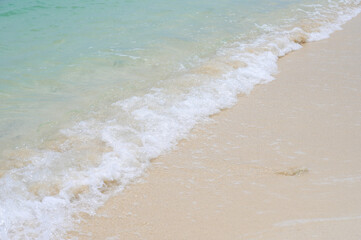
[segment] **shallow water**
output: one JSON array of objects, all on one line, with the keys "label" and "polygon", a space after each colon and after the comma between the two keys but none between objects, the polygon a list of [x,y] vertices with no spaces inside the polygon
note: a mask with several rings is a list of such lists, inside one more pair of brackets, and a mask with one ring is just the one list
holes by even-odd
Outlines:
[{"label": "shallow water", "polygon": [[[86,1],[74,3],[73,1],[3,1],[0,6],[1,54],[0,62],[1,70],[1,122],[0,129],[2,142],[8,142],[11,137],[23,138],[24,131],[28,132],[53,122],[58,122],[63,115],[89,106],[88,101],[91,102],[113,88],[121,88],[128,82],[137,82],[135,88],[143,88],[152,86],[149,81],[159,81],[177,69],[177,64],[189,58],[211,53],[225,41],[253,27],[254,19],[247,19],[254,13],[265,11],[265,3],[256,6],[247,1],[240,3],[233,1],[224,1],[215,3],[187,1],[175,1],[170,3],[163,1],[150,2],[126,1]],[[287,4],[280,3],[268,6],[275,9]],[[142,75],[139,71],[148,72]],[[129,87],[125,91],[133,91]],[[234,4],[233,10],[228,9]]]},{"label": "shallow water", "polygon": [[111,194],[121,190],[126,185],[141,175],[151,159],[174,147],[177,142],[186,136],[192,127],[222,109],[232,106],[237,100],[237,94],[250,92],[255,85],[273,80],[272,74],[277,72],[277,58],[300,48],[302,43],[326,38],[342,24],[360,11],[360,1],[237,1],[233,0],[215,1],[170,1],[159,0],[150,2],[130,1],[60,1],[0,1],[0,148],[1,152],[0,193],[0,239],[20,239],[27,238],[46,239],[61,238],[61,234],[72,226],[80,211],[93,212]]},{"label": "shallow water", "polygon": [[[179,1],[168,2],[160,0],[155,2],[123,1],[84,1],[75,3],[71,1],[1,1],[0,6],[0,28],[1,32],[0,45],[0,87],[1,145],[7,145],[12,139],[16,145],[29,134],[32,138],[38,133],[58,125],[80,113],[87,113],[96,102],[113,90],[118,91],[123,87],[126,96],[131,96],[135,91],[148,89],[158,82],[168,78],[170,74],[177,72],[181,66],[185,68],[199,59],[211,55],[226,43],[234,41],[241,37],[247,38],[251,31],[257,31],[255,25],[278,23],[286,13],[281,10],[297,6],[303,1],[260,1],[256,4],[252,1]],[[118,101],[121,97],[118,92],[113,95]]]}]

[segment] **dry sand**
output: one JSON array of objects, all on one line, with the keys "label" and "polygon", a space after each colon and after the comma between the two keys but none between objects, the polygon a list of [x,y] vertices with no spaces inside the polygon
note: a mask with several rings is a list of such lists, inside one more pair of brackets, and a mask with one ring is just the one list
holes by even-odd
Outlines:
[{"label": "dry sand", "polygon": [[361,15],[344,25],[344,30],[336,32],[329,39],[305,45],[303,49],[292,53],[279,60],[279,71],[275,81],[255,88],[249,96],[240,96],[236,106],[213,117],[214,122],[198,126],[192,133],[190,139],[181,142],[176,150],[155,160],[141,183],[134,184],[118,196],[112,198],[93,217],[89,217],[81,227],[80,239],[228,239],[270,240],[340,239],[361,240]]}]

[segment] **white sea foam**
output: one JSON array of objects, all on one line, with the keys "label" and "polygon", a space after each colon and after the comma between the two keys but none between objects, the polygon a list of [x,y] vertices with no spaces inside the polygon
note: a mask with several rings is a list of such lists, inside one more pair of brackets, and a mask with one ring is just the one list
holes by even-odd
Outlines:
[{"label": "white sea foam", "polygon": [[[360,1],[353,2],[353,8],[334,6],[327,9],[334,12],[342,10],[337,18],[330,21],[325,10],[318,6],[315,7],[319,21],[323,24],[313,29],[305,29],[300,26],[295,26],[290,30],[272,27],[256,39],[247,43],[237,43],[228,48],[220,49],[217,54],[211,61],[213,65],[207,67],[207,71],[191,71],[185,74],[208,79],[178,94],[163,88],[155,88],[143,96],[136,96],[113,103],[106,116],[97,116],[80,122],[71,128],[62,130],[58,141],[45,144],[42,148],[30,150],[25,165],[8,171],[0,180],[0,239],[58,239],[79,220],[78,213],[82,212],[93,213],[113,193],[120,191],[127,185],[142,175],[143,171],[150,164],[150,160],[173,148],[179,140],[184,139],[193,127],[221,110],[233,106],[237,101],[238,94],[248,94],[255,85],[266,83],[274,79],[272,75],[277,72],[277,59],[301,47],[301,43],[326,38],[348,20],[360,12]],[[323,17],[328,19],[322,22]]]}]

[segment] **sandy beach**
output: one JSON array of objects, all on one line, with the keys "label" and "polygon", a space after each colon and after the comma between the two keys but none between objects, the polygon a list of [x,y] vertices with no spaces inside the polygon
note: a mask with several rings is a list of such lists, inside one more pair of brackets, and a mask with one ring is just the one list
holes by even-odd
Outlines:
[{"label": "sandy beach", "polygon": [[198,126],[193,130],[189,139],[180,142],[175,150],[153,160],[152,165],[140,182],[131,185],[119,195],[112,198],[92,216],[86,216],[80,227],[81,234],[74,234],[81,239],[247,239],[251,240],[310,239],[340,239],[357,240],[361,238],[361,92],[361,15],[342,26],[344,30],[335,32],[329,39],[305,44],[302,49],[291,53],[279,60],[279,72],[272,83],[257,86],[249,95],[240,96],[237,105],[212,117],[212,121]]}]

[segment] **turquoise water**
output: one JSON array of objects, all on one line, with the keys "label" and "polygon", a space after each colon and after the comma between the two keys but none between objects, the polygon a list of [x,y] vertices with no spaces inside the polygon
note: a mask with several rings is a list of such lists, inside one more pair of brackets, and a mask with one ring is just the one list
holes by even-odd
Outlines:
[{"label": "turquoise water", "polygon": [[29,134],[33,137],[38,133],[44,134],[42,129],[57,126],[61,122],[73,117],[81,111],[85,111],[108,91],[121,88],[128,84],[130,88],[145,88],[151,86],[148,82],[162,80],[178,68],[177,64],[189,61],[193,56],[201,57],[211,54],[225,42],[233,40],[254,30],[255,22],[261,25],[273,21],[267,14],[289,7],[303,1],[256,1],[229,1],[80,1],[1,1],[0,6],[0,29],[1,33],[0,44],[0,133],[2,145],[10,142],[17,143]]},{"label": "turquoise water", "polygon": [[80,212],[92,212],[111,195],[122,190],[128,183],[141,176],[151,159],[174,147],[179,140],[185,138],[194,125],[201,122],[222,109],[230,107],[237,101],[237,94],[250,92],[255,85],[273,80],[272,74],[277,73],[277,58],[301,47],[300,43],[326,38],[342,24],[358,13],[361,7],[359,0],[340,1],[310,0],[267,1],[263,0],[173,1],[156,0],[152,1],[100,1],[37,1],[1,0],[0,5],[0,229],[0,239],[61,239],[62,234],[73,227],[74,217]]}]

